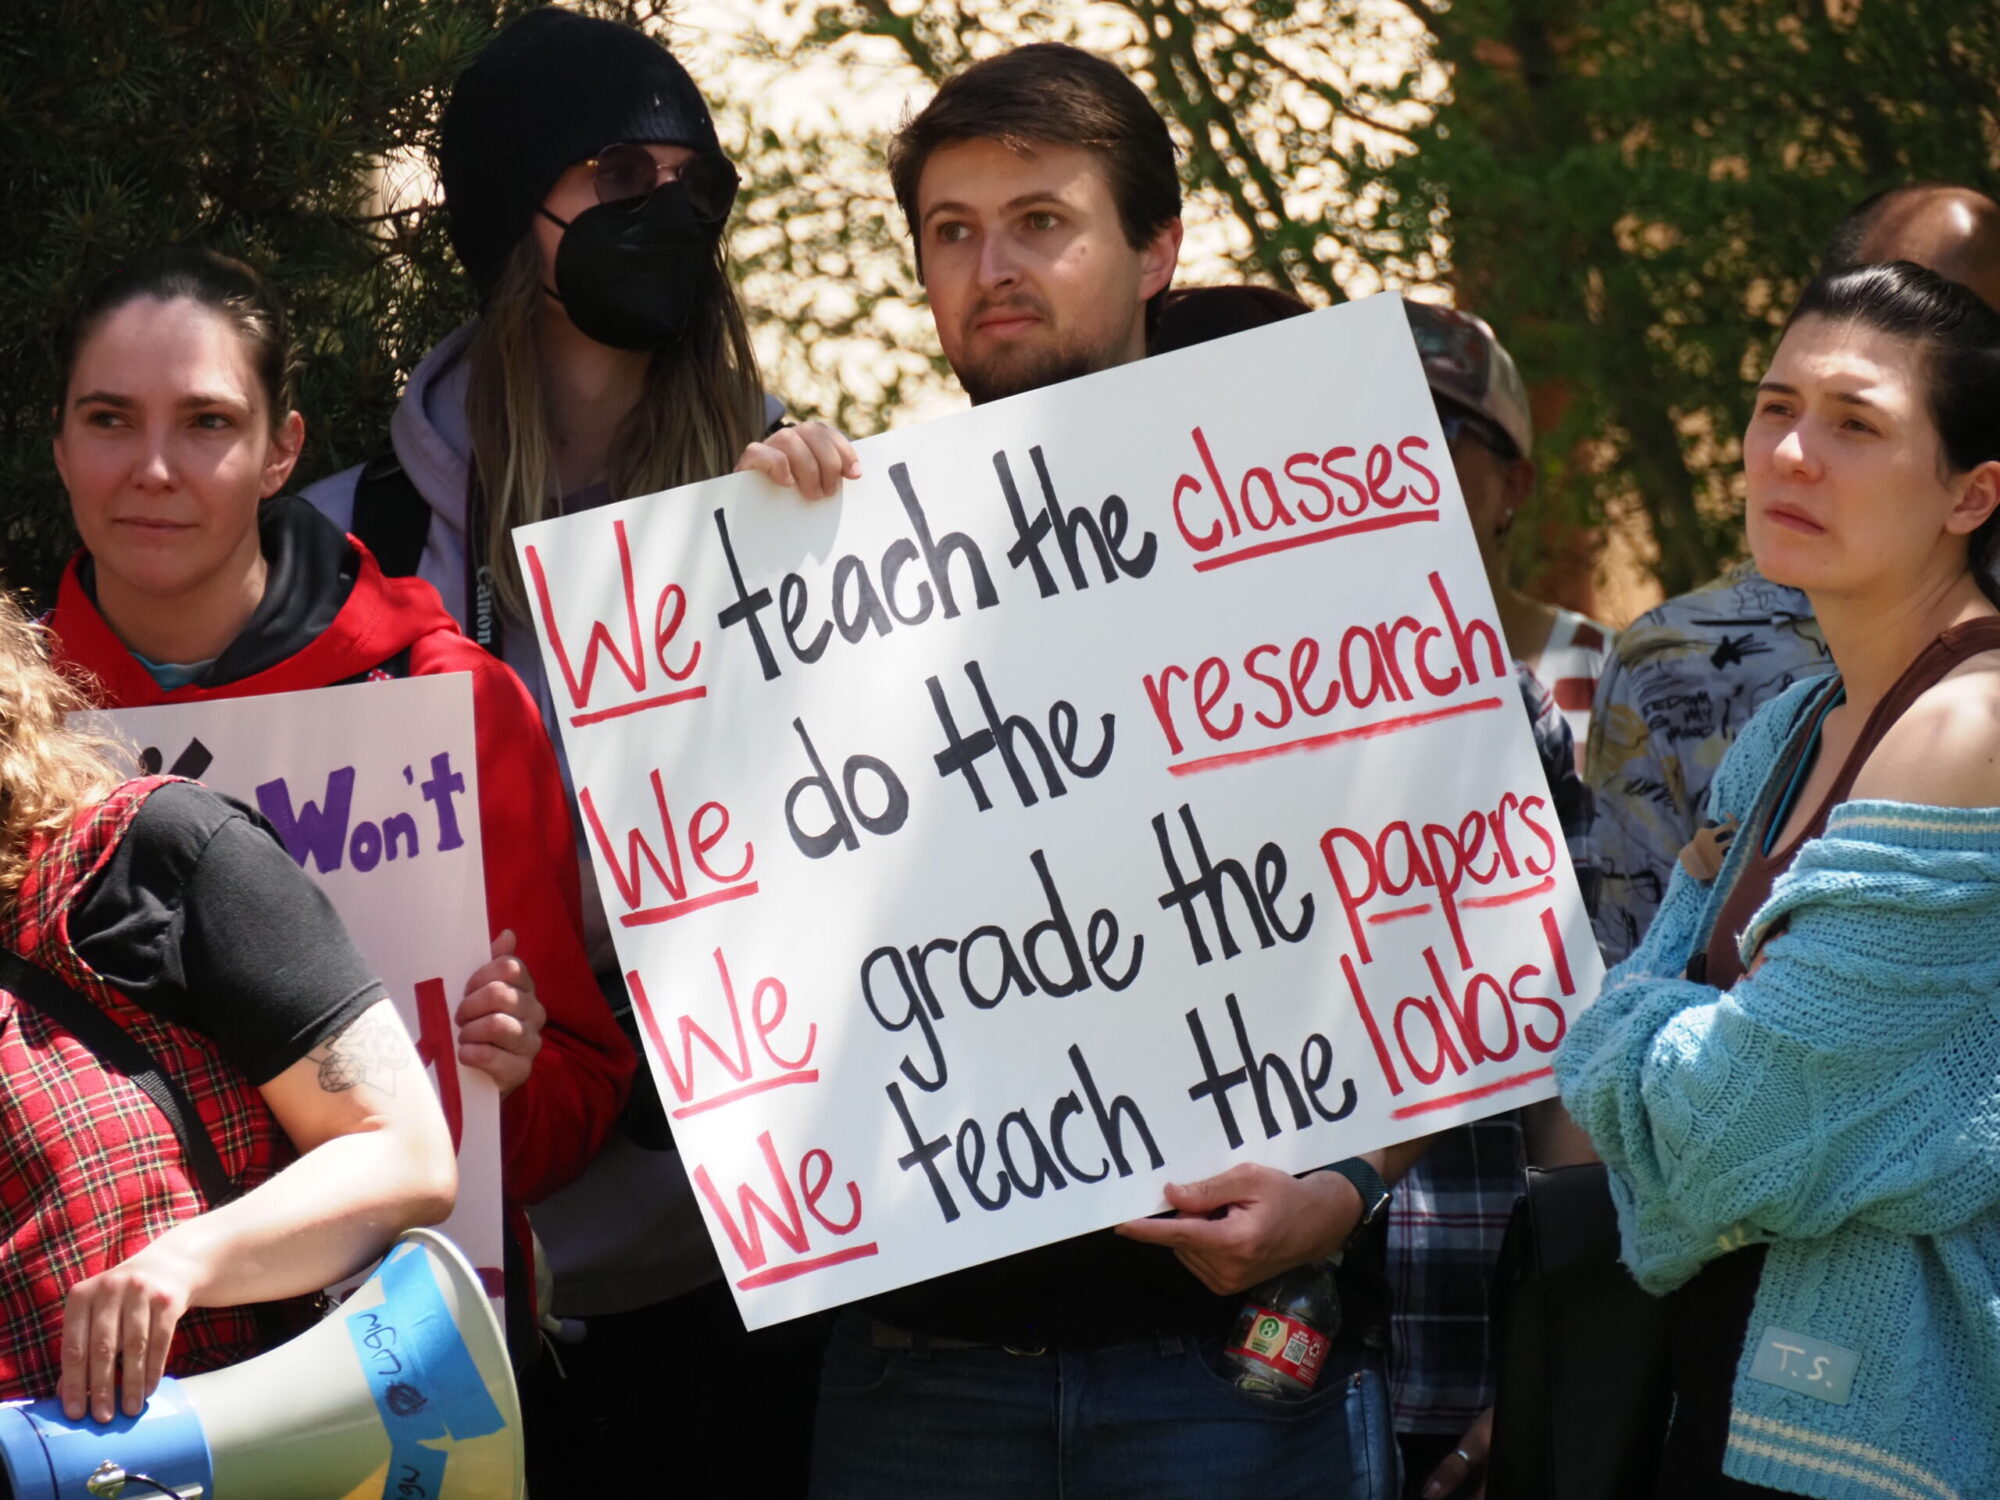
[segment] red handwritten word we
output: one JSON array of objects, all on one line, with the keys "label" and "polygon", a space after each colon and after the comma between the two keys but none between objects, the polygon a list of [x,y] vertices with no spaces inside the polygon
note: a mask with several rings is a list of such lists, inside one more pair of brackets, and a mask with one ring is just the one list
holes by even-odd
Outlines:
[{"label": "red handwritten word we", "polygon": [[[740,865],[726,873],[710,863],[709,855],[729,832],[730,812],[721,802],[709,801],[697,806],[685,829],[694,868],[720,888],[693,896],[681,859],[680,833],[670,808],[659,769],[649,773],[664,861],[641,827],[626,828],[622,854],[604,823],[591,787],[579,785],[579,803],[586,825],[612,877],[612,882],[628,910],[619,916],[622,925],[630,927],[666,921],[717,903],[756,894],[758,884],[748,878],[755,864],[754,844],[744,841]],[[648,904],[644,864],[669,898],[663,904]]]},{"label": "red handwritten word we", "polygon": [[[574,708],[588,711],[601,651],[607,654],[636,694],[648,694],[649,683],[647,663],[640,631],[637,598],[630,548],[623,519],[612,522],[630,653],[629,659],[614,643],[610,627],[601,621],[593,621],[585,644],[581,674],[577,672],[557,624],[553,602],[538,549],[531,544],[525,548],[525,560],[546,634]],[[668,647],[687,619],[686,591],[671,582],[658,593],[654,612],[652,653],[660,670],[671,683],[685,682],[700,664],[701,642],[691,644],[685,660],[677,666],[668,660]],[[574,714],[569,722],[576,728],[652,708],[703,697],[707,689],[697,686],[646,696],[621,704]]]},{"label": "red handwritten word we", "polygon": [[[789,1001],[783,983],[772,977],[759,978],[751,990],[751,1018],[766,1068],[761,1068],[751,1052],[736,992],[724,954],[719,947],[713,953],[734,1046],[726,1048],[690,1014],[677,1017],[679,1066],[662,1030],[640,974],[635,969],[627,974],[632,1000],[680,1107],[671,1110],[676,1120],[781,1086],[815,1082],[820,1074],[809,1066],[817,1039],[817,1026],[808,1023],[802,1052],[796,1057],[785,1057],[773,1042],[772,1035],[785,1021]],[[696,1076],[696,1046],[698,1042],[734,1085],[706,1094]]]},{"label": "red handwritten word we", "polygon": [[[845,1237],[859,1227],[863,1211],[861,1193],[852,1179],[845,1184],[850,1212],[846,1220],[834,1221],[819,1206],[833,1178],[832,1159],[824,1149],[814,1148],[803,1153],[797,1169],[799,1191],[796,1196],[768,1131],[759,1134],[756,1141],[782,1213],[758,1194],[748,1182],[736,1188],[738,1218],[732,1218],[722,1194],[716,1188],[705,1165],[694,1168],[693,1181],[722,1225],[733,1250],[749,1274],[735,1282],[744,1291],[879,1253],[876,1242],[861,1243],[818,1254],[809,1254],[813,1244],[799,1205],[802,1195],[806,1212],[831,1235]],[[771,1267],[758,1219],[798,1258]]]}]

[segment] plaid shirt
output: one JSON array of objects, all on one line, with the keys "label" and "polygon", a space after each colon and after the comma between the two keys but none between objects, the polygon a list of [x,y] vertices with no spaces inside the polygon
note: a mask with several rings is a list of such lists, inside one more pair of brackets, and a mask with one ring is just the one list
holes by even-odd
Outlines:
[{"label": "plaid shirt", "polygon": [[1393,1421],[1397,1432],[1459,1435],[1493,1398],[1495,1376],[1488,1321],[1490,1280],[1504,1230],[1522,1190],[1525,1163],[1520,1128],[1509,1114],[1444,1131],[1397,1185],[1388,1216],[1387,1253],[1392,1305],[1389,1375]]},{"label": "plaid shirt", "polygon": [[[176,1223],[211,1208],[183,1166],[178,1139],[146,1094],[35,1008],[0,989],[0,1231],[0,1400],[53,1395],[59,1370],[63,1303],[70,1286],[120,1264]],[[92,877],[102,870],[146,799],[166,778],[128,782],[39,848],[13,905],[0,920],[0,941],[64,980],[133,1035],[182,1089],[215,1145],[225,1171],[242,1192],[269,1178],[293,1153],[260,1096],[206,1038],[153,1016],[117,993],[79,958],[68,940],[69,911]],[[239,1361],[267,1348],[285,1325],[303,1326],[303,1299],[270,1307],[192,1308],[179,1324],[168,1362],[169,1373],[188,1374]]]},{"label": "plaid shirt", "polygon": [[[1495,1376],[1488,1324],[1490,1281],[1505,1226],[1523,1190],[1525,1159],[1519,1124],[1510,1113],[1443,1131],[1398,1185],[1387,1216],[1387,1267],[1392,1305],[1389,1376],[1393,1421],[1397,1432],[1458,1436],[1493,1399]],[[1553,804],[1587,895],[1591,876],[1582,855],[1589,824],[1589,796],[1577,773],[1571,732],[1544,687],[1517,664],[1517,675]]]}]

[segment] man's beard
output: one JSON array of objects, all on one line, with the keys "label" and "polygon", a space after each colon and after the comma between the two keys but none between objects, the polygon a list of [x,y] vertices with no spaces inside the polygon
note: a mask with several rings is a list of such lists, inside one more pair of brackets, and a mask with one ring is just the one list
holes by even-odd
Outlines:
[{"label": "man's beard", "polygon": [[[1110,350],[1090,350],[1067,342],[1027,349],[1002,343],[977,364],[951,367],[975,407],[1070,380],[1081,374],[1093,374],[1119,363]],[[999,308],[1016,308],[1048,318],[1048,307],[1033,298],[1019,298],[1005,304],[979,303],[968,316],[968,324]]]},{"label": "man's beard", "polygon": [[980,367],[955,368],[954,372],[975,406],[1023,393],[1040,389],[1106,368],[1112,363],[1100,354],[1068,348],[1041,350],[1028,357],[1011,360],[990,360]]}]

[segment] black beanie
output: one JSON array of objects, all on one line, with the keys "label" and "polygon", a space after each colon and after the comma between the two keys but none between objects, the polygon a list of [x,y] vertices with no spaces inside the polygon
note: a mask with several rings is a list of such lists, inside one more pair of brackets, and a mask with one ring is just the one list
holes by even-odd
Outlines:
[{"label": "black beanie", "polygon": [[441,121],[440,170],[452,243],[484,300],[509,253],[528,230],[536,211],[562,173],[609,144],[621,142],[676,144],[699,150],[720,150],[710,113],[686,71],[660,43],[631,27],[550,6],[531,11],[502,29],[458,79]]}]

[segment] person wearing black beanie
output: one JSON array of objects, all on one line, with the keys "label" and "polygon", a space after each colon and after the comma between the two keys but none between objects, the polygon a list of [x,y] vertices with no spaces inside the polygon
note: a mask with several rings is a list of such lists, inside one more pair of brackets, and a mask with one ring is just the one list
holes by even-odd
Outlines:
[{"label": "person wearing black beanie", "polygon": [[457,83],[442,120],[439,164],[453,246],[484,298],[491,293],[507,255],[526,233],[544,199],[565,171],[611,142],[658,143],[719,155],[721,150],[710,113],[687,71],[662,45],[633,28],[550,6],[530,12],[498,35]]},{"label": "person wearing black beanie", "polygon": [[[463,629],[513,667],[536,700],[560,758],[557,715],[508,534],[522,524],[751,467],[816,499],[860,472],[850,443],[823,423],[784,424],[782,406],[764,391],[727,261],[724,233],[738,183],[701,92],[678,60],[644,30],[549,5],[529,11],[500,30],[458,80],[441,119],[439,163],[451,243],[479,294],[480,314],[421,361],[390,424],[391,453],[310,487],[305,498],[374,551],[385,570],[429,580]],[[590,1313],[589,1338],[563,1355],[565,1381],[538,1367],[523,1378],[531,1481],[546,1494],[614,1493],[632,1441],[664,1416],[703,1434],[718,1466],[755,1451],[774,1494],[803,1493],[822,1324],[745,1332],[719,1272],[654,1100],[658,1139],[630,1121],[579,1182],[533,1213],[557,1274],[556,1311]],[[589,856],[579,841],[586,938],[604,993],[621,1016],[629,1012]],[[730,1476],[703,1472],[691,1445],[676,1449],[675,1474],[697,1494],[721,1490]]]}]

